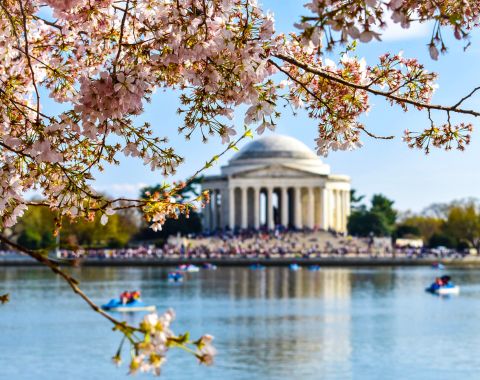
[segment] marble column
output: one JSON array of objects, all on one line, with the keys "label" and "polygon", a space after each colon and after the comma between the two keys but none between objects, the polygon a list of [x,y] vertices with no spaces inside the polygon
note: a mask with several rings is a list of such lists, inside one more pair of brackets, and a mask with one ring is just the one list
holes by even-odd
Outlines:
[{"label": "marble column", "polygon": [[342,202],[341,191],[336,189],[335,193],[336,213],[336,230],[341,232],[342,228]]},{"label": "marble column", "polygon": [[228,211],[229,207],[229,192],[228,188],[225,187],[221,189],[221,216],[220,214],[221,221],[221,226],[223,230],[229,226],[229,216]]},{"label": "marble column", "polygon": [[235,187],[230,187],[229,190],[229,226],[231,230],[235,230]]},{"label": "marble column", "polygon": [[344,215],[345,217],[344,210],[344,194],[343,190],[339,190],[338,192],[339,204],[340,209],[339,213],[340,217],[339,222],[339,231],[343,232],[344,230]]},{"label": "marble column", "polygon": [[350,192],[348,189],[346,192],[346,209],[347,217],[351,215],[351,205]]},{"label": "marble column", "polygon": [[253,208],[254,214],[254,227],[257,231],[258,230],[260,226],[260,204],[259,206],[260,198],[260,190],[257,186],[254,189],[254,197],[253,204],[254,210]]},{"label": "marble column", "polygon": [[248,226],[248,209],[247,194],[248,188],[246,187],[241,187],[241,205],[242,203],[241,210],[241,228],[245,230]]},{"label": "marble column", "polygon": [[302,221],[302,210],[301,191],[301,187],[295,187],[294,190],[294,222],[295,228],[299,229],[303,228]]},{"label": "marble column", "polygon": [[345,214],[344,221],[345,225],[344,226],[344,231],[347,232],[348,228],[347,229],[348,222],[348,218],[350,214],[350,193],[347,189],[347,191],[344,191],[344,204],[343,202],[344,208],[344,216]]},{"label": "marble column", "polygon": [[271,231],[274,227],[273,212],[273,190],[270,186],[267,189],[267,216],[266,214],[267,220],[267,229]]},{"label": "marble column", "polygon": [[281,190],[281,223],[283,227],[288,228],[288,218],[289,214],[288,205],[288,188],[286,187],[282,187]]},{"label": "marble column", "polygon": [[308,228],[313,229],[315,224],[314,221],[315,212],[314,192],[314,188],[312,187],[308,187],[308,215],[307,213],[308,221]]},{"label": "marble column", "polygon": [[210,223],[211,229],[212,231],[216,229],[217,225],[216,226],[217,218],[217,211],[216,213],[217,205],[217,194],[216,189],[212,189],[211,192],[211,225]]},{"label": "marble column", "polygon": [[216,197],[215,210],[216,216],[215,214],[216,224],[216,229],[220,229],[221,227],[221,200],[220,191],[218,188],[216,191]]},{"label": "marble column", "polygon": [[329,229],[330,227],[329,221],[330,209],[330,205],[328,197],[328,191],[325,187],[320,189],[321,203],[321,223],[320,227],[325,231]]}]

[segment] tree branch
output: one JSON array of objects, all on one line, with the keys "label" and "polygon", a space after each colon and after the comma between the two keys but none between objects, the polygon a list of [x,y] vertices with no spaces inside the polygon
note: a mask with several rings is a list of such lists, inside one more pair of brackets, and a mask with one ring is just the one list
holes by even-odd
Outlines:
[{"label": "tree branch", "polygon": [[373,89],[368,85],[364,85],[353,83],[340,77],[336,74],[312,67],[292,57],[282,54],[275,54],[274,57],[298,67],[299,67],[306,71],[319,76],[333,82],[341,84],[345,86],[366,91],[372,94],[379,96],[402,103],[410,104],[420,109],[424,109],[455,112],[456,113],[470,115],[476,117],[480,117],[480,112],[472,110],[457,108],[459,104],[452,106],[445,106],[421,102],[410,99],[404,97],[391,94],[388,92]]}]

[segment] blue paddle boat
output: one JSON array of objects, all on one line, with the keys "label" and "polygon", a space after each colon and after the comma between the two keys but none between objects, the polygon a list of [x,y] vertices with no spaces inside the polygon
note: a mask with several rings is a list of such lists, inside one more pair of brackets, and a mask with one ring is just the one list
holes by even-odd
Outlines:
[{"label": "blue paddle boat", "polygon": [[121,312],[128,312],[151,311],[156,311],[156,305],[148,305],[140,300],[133,300],[127,303],[122,303],[120,299],[111,299],[108,303],[101,306],[102,309],[106,311]]},{"label": "blue paddle boat", "polygon": [[183,282],[184,278],[184,274],[182,272],[178,271],[173,271],[175,272],[169,272],[167,276],[168,281],[171,282]]},{"label": "blue paddle boat", "polygon": [[293,263],[289,265],[289,269],[292,271],[297,271],[302,269],[301,266],[296,263]]},{"label": "blue paddle boat", "polygon": [[308,268],[309,271],[318,271],[320,270],[320,266],[318,265],[310,265]]},{"label": "blue paddle boat", "polygon": [[442,295],[446,295],[459,294],[460,290],[460,287],[456,285],[451,281],[450,276],[442,276],[441,278],[437,278],[430,286],[424,290],[433,294]]},{"label": "blue paddle boat", "polygon": [[189,265],[180,265],[177,269],[178,271],[187,272],[199,272],[199,267],[195,265],[191,264],[187,264]]},{"label": "blue paddle boat", "polygon": [[217,265],[209,263],[205,263],[203,266],[204,269],[209,270],[215,270],[217,269]]},{"label": "blue paddle boat", "polygon": [[258,263],[250,265],[250,269],[253,270],[264,270],[265,268],[266,267]]}]

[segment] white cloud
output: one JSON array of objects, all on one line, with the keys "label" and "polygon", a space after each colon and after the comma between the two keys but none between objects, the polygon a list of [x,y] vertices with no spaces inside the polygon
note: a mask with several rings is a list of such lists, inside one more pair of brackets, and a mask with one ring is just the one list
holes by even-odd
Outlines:
[{"label": "white cloud", "polygon": [[94,185],[93,187],[99,192],[105,193],[111,196],[121,196],[138,197],[140,190],[148,185],[146,183],[140,182],[138,183],[115,183],[107,185]]},{"label": "white cloud", "polygon": [[[97,185],[93,184],[92,187],[98,192],[106,195],[112,197],[121,197],[138,198],[141,189],[149,185],[142,182],[136,183],[116,183],[104,185]],[[42,192],[39,190],[30,190],[24,193],[25,199],[29,200],[42,198]]]},{"label": "white cloud", "polygon": [[[431,32],[431,27],[430,23],[421,23],[417,22],[411,23],[410,27],[406,29],[402,28],[399,23],[394,23],[392,20],[388,19],[386,28],[380,31],[382,40],[388,42],[393,42],[398,41],[415,39],[424,38],[429,36]],[[428,41],[424,42],[427,43]]]}]

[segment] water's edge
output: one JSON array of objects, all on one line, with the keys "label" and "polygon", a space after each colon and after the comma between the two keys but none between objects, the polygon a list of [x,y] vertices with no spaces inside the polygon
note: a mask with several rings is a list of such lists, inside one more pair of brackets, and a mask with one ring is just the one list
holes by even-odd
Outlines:
[{"label": "water's edge", "polygon": [[[480,267],[480,257],[476,256],[469,256],[462,258],[418,258],[396,257],[332,257],[310,258],[297,258],[293,257],[283,258],[185,258],[143,259],[139,258],[131,259],[96,259],[58,260],[58,264],[68,266],[115,267],[134,267],[153,266],[166,267],[187,264],[199,265],[209,263],[219,266],[247,266],[258,263],[267,266],[287,266],[294,263],[301,265],[316,265],[332,267],[353,267],[360,266],[364,267],[395,266],[430,266],[436,263],[440,263],[454,267]],[[8,259],[0,260],[0,266],[35,266],[44,265],[26,257],[25,259]]]}]

